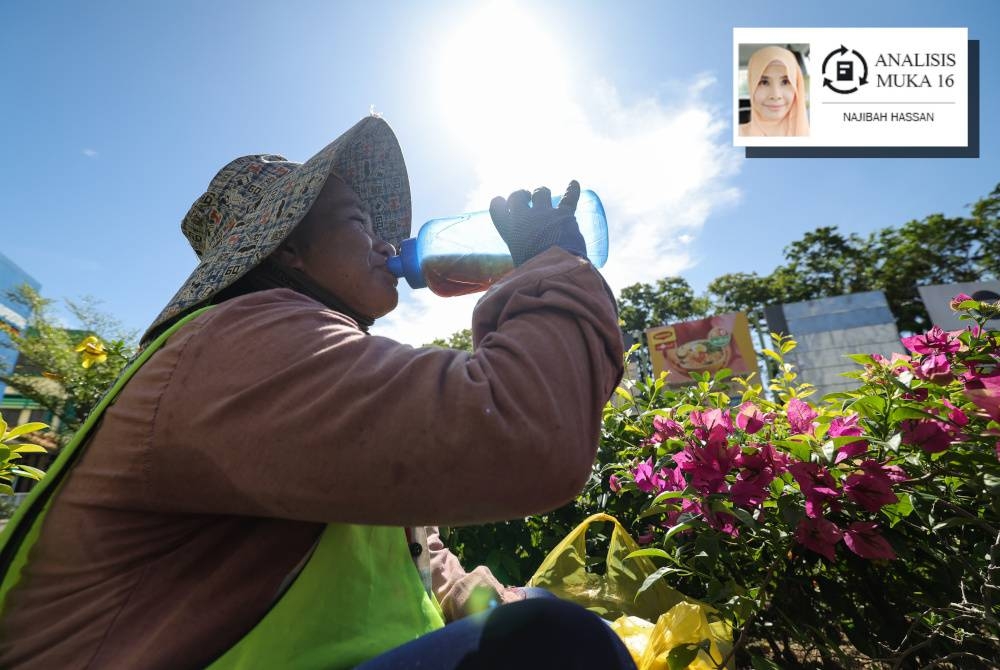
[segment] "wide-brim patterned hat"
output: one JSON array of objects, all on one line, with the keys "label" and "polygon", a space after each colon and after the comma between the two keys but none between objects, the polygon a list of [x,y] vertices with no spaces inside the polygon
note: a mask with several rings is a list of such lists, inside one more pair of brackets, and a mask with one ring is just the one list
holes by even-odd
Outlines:
[{"label": "wide-brim patterned hat", "polygon": [[304,163],[291,162],[279,155],[266,154],[243,156],[223,167],[211,181],[205,194],[196,200],[182,222],[181,228],[199,259],[199,264],[141,338],[146,341],[153,332],[187,312],[202,305],[259,264],[281,244],[309,211],[331,173],[346,182],[366,205],[377,235],[398,248],[400,241],[408,237],[411,225],[411,204],[409,182],[401,150],[393,131],[382,118],[372,115],[362,120]]}]

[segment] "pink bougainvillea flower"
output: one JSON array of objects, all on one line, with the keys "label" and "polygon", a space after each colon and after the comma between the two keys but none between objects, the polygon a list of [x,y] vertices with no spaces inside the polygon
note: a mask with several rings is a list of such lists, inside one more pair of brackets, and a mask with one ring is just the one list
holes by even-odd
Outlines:
[{"label": "pink bougainvillea flower", "polygon": [[843,537],[843,532],[833,523],[820,517],[818,518],[806,518],[801,520],[795,532],[795,540],[810,550],[823,556],[832,562],[835,558],[835,546]]},{"label": "pink bougainvillea flower", "polygon": [[654,433],[661,438],[658,442],[664,439],[683,437],[684,433],[684,429],[682,425],[675,420],[660,416],[656,416],[653,420]]},{"label": "pink bougainvillea flower", "polygon": [[786,413],[791,429],[791,434],[805,434],[812,435],[814,430],[813,420],[819,415],[808,404],[797,398],[791,398],[787,404],[786,409]]},{"label": "pink bougainvillea flower", "polygon": [[902,441],[907,444],[919,447],[927,453],[936,453],[944,451],[950,447],[954,436],[945,423],[935,420],[905,420],[901,422]]},{"label": "pink bougainvillea flower", "polygon": [[942,353],[933,353],[923,357],[919,364],[914,370],[914,375],[921,379],[935,384],[942,385],[946,384],[954,380],[954,376],[952,372],[950,364],[946,355]]},{"label": "pink bougainvillea flower", "polygon": [[[855,414],[847,417],[836,416],[829,425],[827,436],[831,438],[855,436],[862,436],[862,429],[858,424],[859,416]],[[868,449],[868,441],[860,440],[840,445],[835,458],[835,463],[839,463],[849,458],[865,453]]]},{"label": "pink bougainvillea flower", "polygon": [[707,494],[720,492],[725,486],[726,475],[731,471],[736,457],[741,452],[738,446],[729,447],[724,444],[717,444],[711,443],[705,447],[689,445],[681,452],[674,454],[673,458],[679,469],[691,475],[691,485],[701,492]]},{"label": "pink bougainvillea flower", "polygon": [[733,425],[728,411],[715,408],[702,411],[692,411],[689,415],[689,420],[695,428],[694,436],[707,444],[717,446],[724,445],[733,431]]},{"label": "pink bougainvillea flower", "polygon": [[641,545],[645,545],[650,543],[654,540],[654,536],[652,532],[648,532],[638,535],[636,538],[637,543]]},{"label": "pink bougainvillea flower", "polygon": [[748,434],[753,434],[762,429],[765,423],[764,415],[756,405],[748,401],[739,406],[736,418],[736,426]]},{"label": "pink bougainvillea flower", "polygon": [[[680,520],[681,515],[698,515],[702,513],[702,506],[698,501],[685,498],[681,500],[680,508],[668,511],[666,514],[666,519],[660,526],[667,529],[677,524]],[[685,532],[692,532],[690,531],[682,531]]]},{"label": "pink bougainvillea flower", "polygon": [[879,511],[884,505],[897,503],[897,496],[892,490],[890,480],[884,476],[866,471],[862,473],[855,473],[848,476],[844,481],[843,489],[848,498],[866,510],[875,513]]},{"label": "pink bougainvillea flower", "polygon": [[896,558],[896,554],[891,546],[879,532],[877,522],[859,522],[850,523],[842,538],[849,549],[862,558],[873,559],[884,559],[891,560]]},{"label": "pink bougainvillea flower", "polygon": [[950,411],[948,415],[948,420],[958,426],[963,427],[969,423],[969,418],[961,409],[951,403],[946,399],[942,399],[942,402]]},{"label": "pink bougainvillea flower", "polygon": [[664,483],[659,473],[653,471],[653,462],[651,457],[637,465],[633,472],[633,478],[638,489],[644,492],[649,493],[660,492]]},{"label": "pink bougainvillea flower", "polygon": [[929,390],[925,387],[921,387],[917,388],[914,388],[900,396],[904,399],[922,402],[927,400],[929,396]]},{"label": "pink bougainvillea flower", "polygon": [[819,517],[822,511],[822,507],[825,502],[832,501],[839,497],[840,492],[836,487],[836,482],[827,469],[819,464],[801,461],[790,463],[788,467],[806,499],[805,509],[808,516],[813,517]]},{"label": "pink bougainvillea flower", "polygon": [[747,470],[742,471],[730,488],[730,497],[735,505],[748,509],[757,508],[769,495],[768,487],[775,477],[770,469],[765,469],[755,472]]},{"label": "pink bougainvillea flower", "polygon": [[776,476],[781,474],[787,471],[790,460],[788,455],[778,450],[771,444],[759,445],[759,452],[765,461]]},{"label": "pink bougainvillea flower", "polygon": [[867,441],[861,440],[842,445],[837,451],[834,459],[835,464],[840,463],[846,460],[867,453],[869,445]]},{"label": "pink bougainvillea flower", "polygon": [[966,379],[964,391],[967,398],[986,413],[993,421],[1000,421],[1000,374],[989,376],[977,376]]},{"label": "pink bougainvillea flower", "polygon": [[971,296],[963,293],[959,293],[951,300],[949,304],[950,308],[954,311],[960,311],[959,305],[963,302],[974,300]]},{"label": "pink bougainvillea flower", "polygon": [[705,511],[704,517],[709,526],[714,529],[725,533],[733,537],[739,537],[739,530],[735,516],[725,511]]},{"label": "pink bougainvillea flower", "polygon": [[736,505],[749,509],[759,506],[769,495],[768,487],[775,478],[771,463],[770,455],[758,447],[751,447],[750,450],[737,454],[734,460],[734,465],[741,468],[736,480],[730,488],[730,497]]},{"label": "pink bougainvillea flower", "polygon": [[617,492],[621,490],[621,484],[617,475],[613,473],[609,478],[609,487],[612,492]]},{"label": "pink bougainvillea flower", "polygon": [[933,326],[930,330],[923,334],[902,338],[902,345],[914,353],[922,354],[953,353],[959,351],[962,345],[955,334],[944,331],[938,326]]},{"label": "pink bougainvillea flower", "polygon": [[860,467],[865,473],[875,477],[879,477],[890,483],[896,483],[909,480],[909,477],[903,469],[899,466],[881,464],[874,460],[869,459],[862,462]]},{"label": "pink bougainvillea flower", "polygon": [[671,491],[680,491],[686,488],[687,483],[680,468],[662,468],[659,472],[663,484],[660,492],[668,490]]}]

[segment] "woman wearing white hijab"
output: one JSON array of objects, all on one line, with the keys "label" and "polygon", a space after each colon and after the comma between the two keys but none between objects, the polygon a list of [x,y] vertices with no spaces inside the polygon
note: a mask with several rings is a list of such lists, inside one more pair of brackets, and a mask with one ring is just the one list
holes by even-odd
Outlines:
[{"label": "woman wearing white hijab", "polygon": [[781,47],[769,46],[758,50],[750,57],[748,65],[748,81],[750,93],[751,109],[750,122],[739,125],[739,135],[759,137],[809,136],[809,126],[805,102],[805,86],[802,72],[793,53]]}]

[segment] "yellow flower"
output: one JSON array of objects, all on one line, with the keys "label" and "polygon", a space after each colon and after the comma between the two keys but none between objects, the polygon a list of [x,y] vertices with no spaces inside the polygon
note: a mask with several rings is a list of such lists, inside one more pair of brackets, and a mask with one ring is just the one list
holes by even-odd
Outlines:
[{"label": "yellow flower", "polygon": [[101,341],[96,336],[88,336],[75,347],[75,351],[82,354],[82,367],[86,369],[96,363],[100,364],[106,361],[108,356]]}]

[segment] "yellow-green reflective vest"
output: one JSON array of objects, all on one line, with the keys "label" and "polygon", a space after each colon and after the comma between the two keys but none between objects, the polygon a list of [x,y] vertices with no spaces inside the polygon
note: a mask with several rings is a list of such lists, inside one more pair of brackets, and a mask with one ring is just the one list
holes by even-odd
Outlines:
[{"label": "yellow-green reflective vest", "polygon": [[[259,622],[246,635],[207,667],[216,670],[264,668],[319,669],[348,668],[445,625],[439,604],[427,592],[415,566],[402,528],[340,524],[327,525],[305,564]],[[0,617],[9,591],[19,580],[50,503],[72,465],[79,459],[89,434],[105,410],[132,376],[174,332],[209,307],[184,317],[152,342],[119,378],[52,465],[44,479],[37,484],[0,535]]]}]

